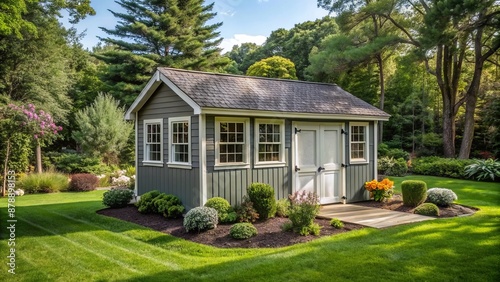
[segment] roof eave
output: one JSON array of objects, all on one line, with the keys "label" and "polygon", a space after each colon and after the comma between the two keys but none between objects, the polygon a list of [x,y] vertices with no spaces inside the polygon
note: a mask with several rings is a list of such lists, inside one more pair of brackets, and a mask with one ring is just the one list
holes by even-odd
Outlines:
[{"label": "roof eave", "polygon": [[273,116],[277,118],[290,118],[313,119],[333,119],[344,120],[367,121],[389,121],[390,115],[379,116],[377,115],[370,115],[348,114],[330,114],[316,113],[294,112],[265,111],[263,110],[236,109],[218,108],[204,107],[200,109],[202,114],[209,114],[220,115],[222,114],[236,116],[244,116],[267,117]]}]

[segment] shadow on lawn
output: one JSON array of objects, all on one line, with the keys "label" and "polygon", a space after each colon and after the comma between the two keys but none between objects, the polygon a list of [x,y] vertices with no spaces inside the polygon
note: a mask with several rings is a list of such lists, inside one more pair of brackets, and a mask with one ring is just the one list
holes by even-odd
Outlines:
[{"label": "shadow on lawn", "polygon": [[500,230],[499,219],[489,215],[481,218],[474,216],[460,219],[438,220],[432,222],[420,223],[381,230],[367,228],[355,233],[335,238],[323,238],[307,243],[279,249],[268,254],[237,258],[223,263],[199,266],[193,265],[192,269],[185,269],[177,271],[161,271],[152,275],[134,277],[126,281],[243,281],[286,281],[308,280],[317,281],[350,280],[360,281],[371,280],[433,280],[444,281],[451,280],[496,281],[500,274],[498,267],[498,259],[500,255]]}]

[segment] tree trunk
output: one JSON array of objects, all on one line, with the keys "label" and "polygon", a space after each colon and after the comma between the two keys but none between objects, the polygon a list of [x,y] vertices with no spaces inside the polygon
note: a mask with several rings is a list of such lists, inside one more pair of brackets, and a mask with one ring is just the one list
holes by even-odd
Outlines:
[{"label": "tree trunk", "polygon": [[38,173],[42,173],[42,167],[41,152],[41,148],[40,143],[37,139],[36,154],[36,172]]},{"label": "tree trunk", "polygon": [[[376,57],[379,70],[379,75],[380,95],[380,99],[379,108],[384,111],[385,95],[385,91],[384,72],[382,55],[379,52]],[[383,139],[383,121],[379,121],[378,134],[378,144],[382,143]]]},{"label": "tree trunk", "polygon": [[5,197],[6,193],[7,183],[8,165],[8,161],[10,153],[10,139],[11,138],[7,139],[6,154],[4,164],[3,180],[2,189],[2,197]]},{"label": "tree trunk", "polygon": [[[466,102],[465,123],[463,137],[458,158],[463,159],[468,159],[469,157],[474,135],[475,113],[482,74],[484,63],[485,60],[495,52],[495,45],[483,57],[482,50],[483,47],[482,38],[484,28],[482,27],[477,29],[474,39],[475,65],[473,77],[472,81],[466,93]],[[498,45],[496,47],[498,50]]]}]

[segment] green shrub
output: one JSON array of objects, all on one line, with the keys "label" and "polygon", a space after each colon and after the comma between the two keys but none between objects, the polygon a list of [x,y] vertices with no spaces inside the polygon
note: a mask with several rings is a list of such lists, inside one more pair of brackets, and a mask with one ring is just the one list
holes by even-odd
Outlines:
[{"label": "green shrub", "polygon": [[457,195],[451,190],[450,189],[442,188],[432,188],[427,190],[427,202],[429,202],[435,204],[439,206],[447,206],[451,205],[454,201],[458,199]]},{"label": "green shrub", "polygon": [[238,220],[238,216],[236,212],[234,211],[227,213],[221,216],[219,222],[224,223],[232,223],[237,221]]},{"label": "green shrub", "polygon": [[177,218],[181,216],[185,209],[180,199],[174,195],[161,193],[156,197],[152,200],[154,208],[150,211],[155,212],[162,214],[165,218]]},{"label": "green shrub", "polygon": [[183,225],[188,232],[193,231],[201,231],[216,228],[218,221],[218,217],[217,212],[215,209],[207,207],[196,207],[187,212],[184,218]]},{"label": "green shrub", "polygon": [[259,215],[259,219],[265,220],[274,216],[276,212],[276,203],[274,191],[273,187],[268,184],[260,183],[252,183],[247,190],[247,192],[251,202],[253,203],[253,206]]},{"label": "green shrub", "polygon": [[55,192],[64,191],[68,189],[69,185],[68,176],[58,173],[42,173],[38,174],[30,174],[20,178],[16,185],[19,188],[23,189],[27,193],[31,194],[36,193],[51,193]]},{"label": "green shrub", "polygon": [[133,199],[134,194],[132,190],[126,189],[116,189],[112,189],[107,191],[103,194],[103,204],[106,206],[113,208],[118,208],[127,206],[129,202]]},{"label": "green shrub", "polygon": [[410,154],[407,152],[401,149],[397,148],[392,148],[394,149],[389,149],[386,156],[391,157],[395,159],[399,159],[401,158],[406,161],[410,159]]},{"label": "green shrub", "polygon": [[435,204],[431,203],[424,203],[415,208],[414,213],[417,214],[429,216],[439,216],[439,209]]},{"label": "green shrub", "polygon": [[495,181],[500,180],[500,162],[493,159],[488,159],[486,160],[474,160],[474,163],[469,165],[465,167],[464,174],[466,178],[474,179],[480,181],[488,181],[486,180]]},{"label": "green shrub", "polygon": [[152,190],[152,191],[145,193],[141,196],[140,197],[139,201],[137,201],[136,206],[138,207],[138,211],[141,213],[157,213],[157,210],[155,206],[153,200],[161,194],[160,192],[156,190]]},{"label": "green shrub", "polygon": [[403,176],[408,172],[408,168],[407,163],[403,158],[395,159],[392,157],[383,157],[379,159],[378,160],[378,171],[380,174],[394,176]]},{"label": "green shrub", "polygon": [[404,180],[401,185],[403,200],[403,204],[406,206],[415,207],[423,203],[426,199],[427,186],[425,182],[418,180]]},{"label": "green shrub", "polygon": [[259,215],[253,206],[253,204],[250,200],[248,196],[244,196],[241,204],[236,206],[236,210],[237,220],[240,222],[255,222],[259,217]]},{"label": "green shrub", "polygon": [[89,173],[93,174],[98,175],[111,172],[111,168],[108,166],[102,163],[100,157],[92,157],[81,154],[73,153],[68,153],[50,152],[44,155],[44,166],[48,168],[54,168],[58,171],[66,173]]},{"label": "green shrub", "polygon": [[79,192],[87,191],[91,191],[95,190],[98,185],[99,181],[99,180],[95,175],[91,174],[82,173],[80,174],[75,174],[71,176],[71,179],[69,189],[70,191]]},{"label": "green shrub", "polygon": [[289,199],[284,198],[277,201],[276,206],[276,215],[279,217],[287,217],[288,215],[288,210],[290,206],[290,202]]},{"label": "green shrub", "polygon": [[417,158],[412,160],[412,171],[416,174],[438,176],[444,177],[459,178],[465,178],[465,167],[473,163],[473,160],[468,160],[448,158],[441,158],[432,156],[434,157],[429,157]]},{"label": "green shrub", "polygon": [[215,197],[210,199],[206,202],[204,206],[213,208],[217,210],[219,218],[219,222],[224,223],[228,223],[236,221],[237,216],[233,209],[227,200],[223,198],[219,197]]},{"label": "green shrub", "polygon": [[330,225],[337,229],[342,229],[344,227],[344,223],[338,219],[336,218],[332,218],[330,222]]},{"label": "green shrub", "polygon": [[247,239],[257,235],[257,229],[250,223],[235,223],[230,229],[230,236],[235,239]]},{"label": "green shrub", "polygon": [[302,191],[303,192],[296,192],[289,196],[290,202],[290,206],[288,216],[292,224],[294,231],[299,233],[302,235],[314,234],[316,228],[313,226],[314,220],[317,215],[319,211],[319,200],[318,196],[314,193]]}]

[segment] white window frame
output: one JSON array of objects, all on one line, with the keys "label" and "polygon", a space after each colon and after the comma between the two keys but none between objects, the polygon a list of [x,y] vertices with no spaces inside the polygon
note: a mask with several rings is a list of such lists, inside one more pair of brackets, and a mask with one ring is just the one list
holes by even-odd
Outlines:
[{"label": "white window frame", "polygon": [[[243,169],[250,168],[250,125],[249,118],[233,117],[215,117],[215,163],[214,170],[225,169]],[[220,122],[244,123],[244,127],[243,131],[244,135],[243,154],[243,162],[223,163],[219,163],[220,157]]]},{"label": "white window frame", "polygon": [[[143,159],[142,163],[147,166],[163,166],[163,154],[164,156],[163,149],[163,119],[148,119],[143,121]],[[150,124],[159,124],[160,126],[160,160],[149,160],[149,154],[147,148],[148,143],[147,142],[147,133],[148,135],[147,129],[148,131],[147,125],[149,125]]]},{"label": "white window frame", "polygon": [[[285,154],[284,150],[285,144],[285,133],[284,135],[285,127],[285,121],[281,119],[255,119],[254,126],[254,157],[255,161],[254,168],[267,167],[281,167],[286,165],[285,160]],[[259,126],[262,124],[270,124],[279,125],[280,133],[280,139],[279,146],[280,144],[279,156],[279,160],[275,161],[259,161],[259,152],[260,138]],[[273,144],[278,144],[277,142]]]},{"label": "white window frame", "polygon": [[[168,153],[169,159],[168,164],[167,162],[168,167],[177,168],[192,169],[192,162],[191,139],[191,134],[192,130],[191,125],[191,118],[188,116],[184,117],[173,117],[168,119],[169,132],[168,139]],[[178,162],[174,160],[175,156],[173,140],[173,123],[177,123],[179,122],[188,123],[188,162]]]},{"label": "white window frame", "polygon": [[[365,122],[352,122],[350,123],[349,124],[349,132],[348,136],[349,140],[349,156],[350,162],[351,164],[355,164],[368,163],[369,161],[369,123]],[[364,136],[364,142],[354,142],[352,141],[353,131],[352,129],[354,126],[359,127],[364,127]],[[363,155],[365,156],[362,158],[352,158],[352,143],[357,144],[364,143],[365,145]]]}]

